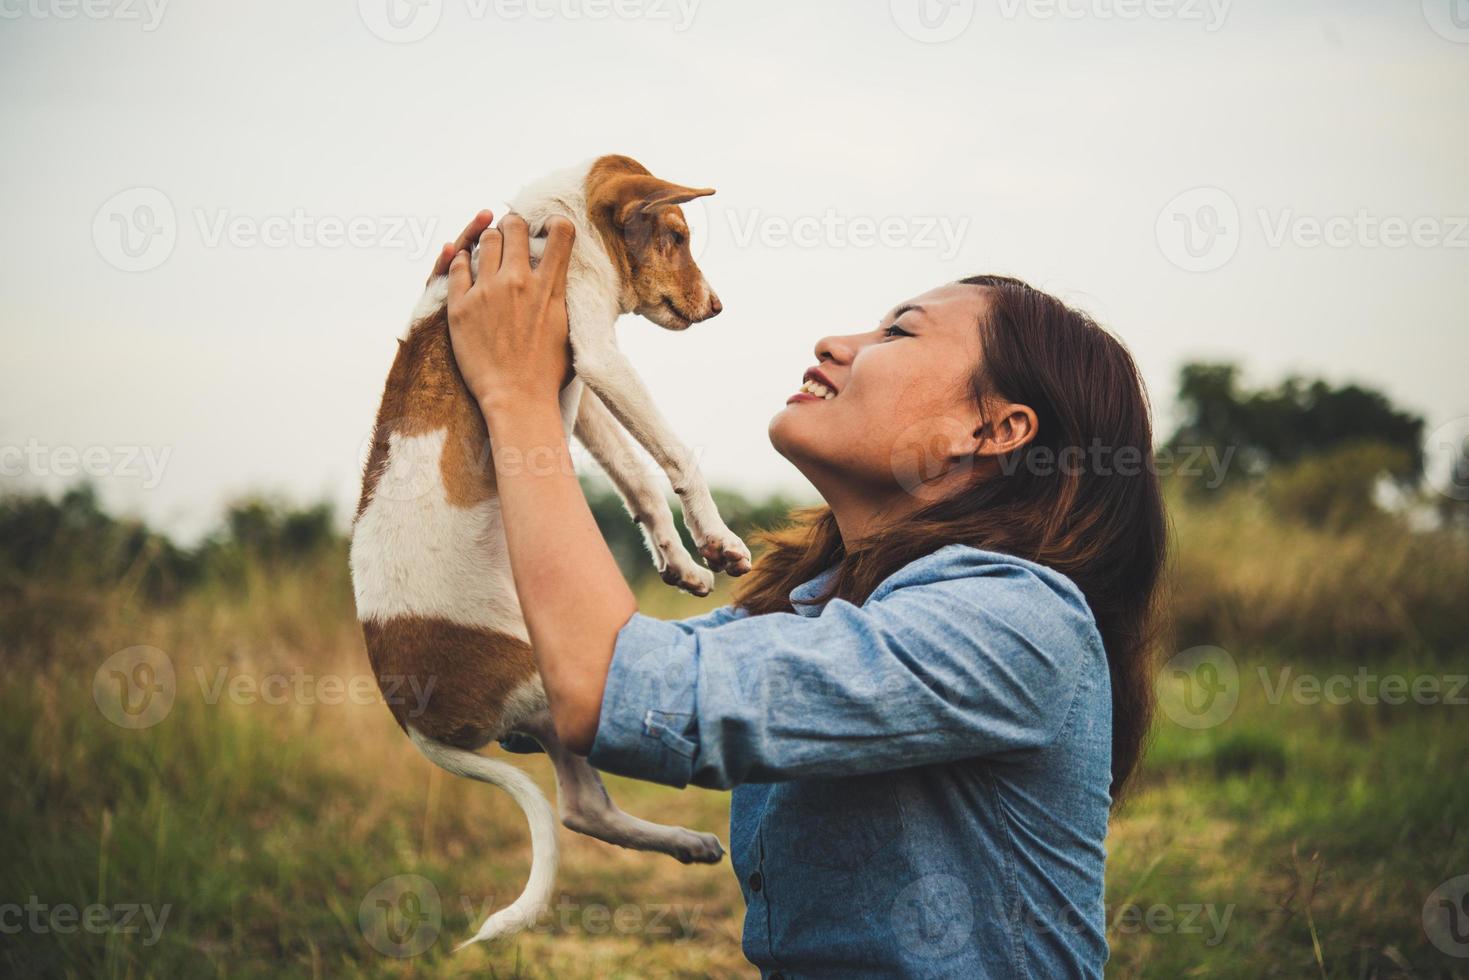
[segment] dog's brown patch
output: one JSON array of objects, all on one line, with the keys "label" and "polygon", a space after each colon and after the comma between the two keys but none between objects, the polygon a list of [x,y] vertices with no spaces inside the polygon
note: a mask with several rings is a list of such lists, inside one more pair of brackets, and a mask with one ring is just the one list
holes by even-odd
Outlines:
[{"label": "dog's brown patch", "polygon": [[377,483],[389,461],[389,436],[394,433],[407,437],[447,430],[440,475],[450,504],[467,508],[493,497],[497,492],[486,424],[453,359],[446,307],[414,324],[399,349],[388,377],[376,422],[357,513],[359,518],[371,501]]},{"label": "dog's brown patch", "polygon": [[385,699],[400,726],[411,725],[426,737],[473,751],[499,735],[508,698],[518,687],[538,674],[531,646],[509,635],[426,617],[397,617],[381,622],[362,623],[370,661]]}]

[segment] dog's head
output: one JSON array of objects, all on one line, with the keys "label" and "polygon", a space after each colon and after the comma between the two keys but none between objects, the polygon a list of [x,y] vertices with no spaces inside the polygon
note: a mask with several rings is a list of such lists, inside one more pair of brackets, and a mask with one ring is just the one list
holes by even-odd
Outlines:
[{"label": "dog's head", "polygon": [[691,255],[688,226],[680,204],[715,193],[712,189],[694,189],[656,178],[640,164],[625,156],[606,156],[596,160],[587,176],[587,211],[617,269],[623,284],[623,306],[670,330],[680,330],[719,314],[723,307]]}]

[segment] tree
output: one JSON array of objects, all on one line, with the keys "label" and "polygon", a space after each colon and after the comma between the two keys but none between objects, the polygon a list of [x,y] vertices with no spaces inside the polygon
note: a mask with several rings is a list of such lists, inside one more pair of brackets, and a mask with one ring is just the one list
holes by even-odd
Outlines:
[{"label": "tree", "polygon": [[1291,376],[1274,387],[1251,390],[1241,387],[1237,365],[1214,363],[1189,363],[1181,369],[1178,398],[1185,418],[1166,445],[1174,451],[1212,449],[1221,455],[1233,449],[1235,465],[1230,475],[1233,480],[1261,477],[1272,468],[1339,451],[1352,444],[1377,444],[1398,451],[1392,476],[1405,485],[1417,485],[1424,471],[1424,418],[1395,408],[1384,394],[1352,383],[1338,388],[1324,381]]}]

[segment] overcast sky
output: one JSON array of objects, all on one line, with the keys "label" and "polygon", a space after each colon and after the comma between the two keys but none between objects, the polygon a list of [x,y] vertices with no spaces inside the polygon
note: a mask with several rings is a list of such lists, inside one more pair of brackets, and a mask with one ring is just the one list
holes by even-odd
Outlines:
[{"label": "overcast sky", "polygon": [[209,525],[230,496],[257,490],[350,507],[381,384],[435,248],[481,206],[497,206],[529,178],[609,151],[634,155],[662,177],[719,189],[695,218],[704,269],[727,307],[721,318],[676,335],[632,317],[619,324],[621,343],[716,485],[802,492],[801,477],[768,447],[765,425],[798,384],[820,335],[866,329],[897,300],[979,271],[1019,275],[1091,310],[1136,352],[1168,430],[1177,368],[1189,359],[1233,359],[1261,384],[1293,371],[1377,386],[1439,427],[1469,417],[1469,175],[1469,17],[1444,0],[802,0],[263,0],[234,4],[147,0],[0,0],[0,325],[0,463],[32,484],[54,487],[90,467],[109,501],[188,536]]}]

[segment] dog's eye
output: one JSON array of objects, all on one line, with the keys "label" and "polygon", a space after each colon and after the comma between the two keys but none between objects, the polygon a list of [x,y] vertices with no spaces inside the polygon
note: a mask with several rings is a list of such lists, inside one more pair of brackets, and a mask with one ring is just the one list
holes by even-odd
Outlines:
[{"label": "dog's eye", "polygon": [[674,229],[671,233],[671,241],[675,247],[682,247],[686,241],[686,236],[681,232]]}]

